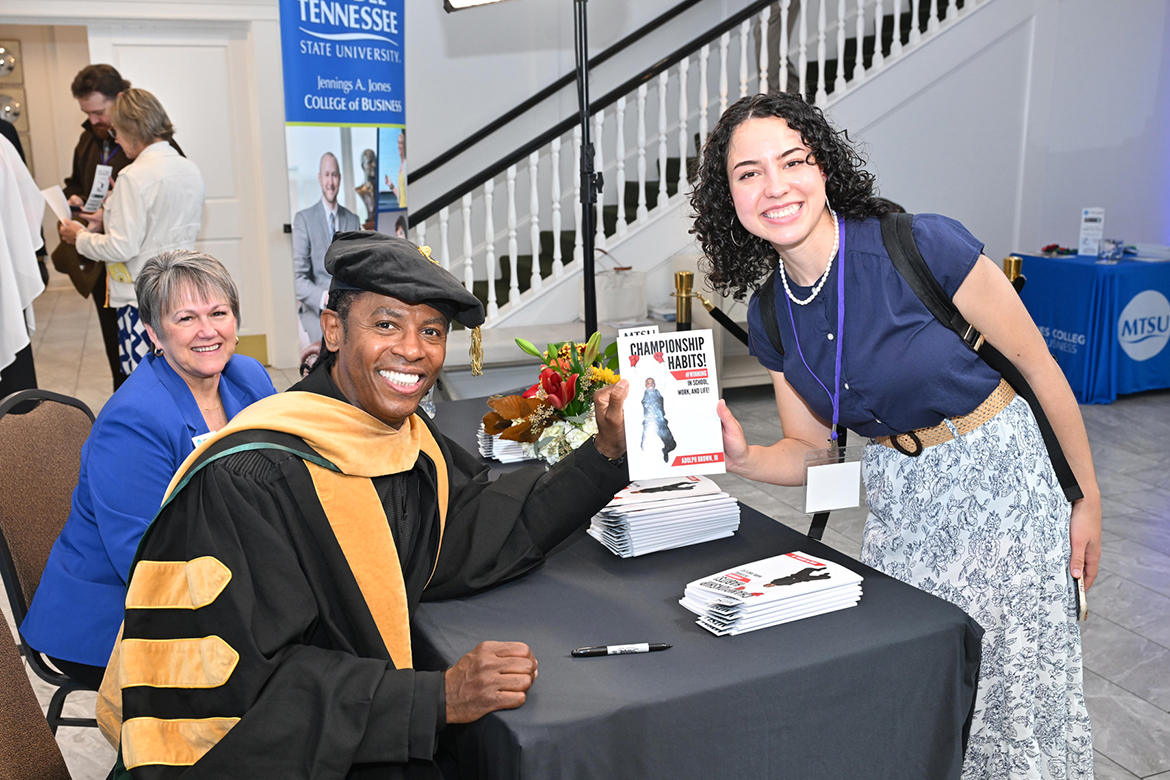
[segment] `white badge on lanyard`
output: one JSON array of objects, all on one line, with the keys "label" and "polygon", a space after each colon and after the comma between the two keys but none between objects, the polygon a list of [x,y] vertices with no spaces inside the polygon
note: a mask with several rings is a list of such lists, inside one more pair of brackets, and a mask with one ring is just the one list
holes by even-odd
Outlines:
[{"label": "white badge on lanyard", "polygon": [[95,169],[95,176],[92,188],[83,210],[88,213],[96,212],[102,206],[109,191],[113,169],[111,165],[98,164]]},{"label": "white badge on lanyard", "polygon": [[805,513],[809,514],[858,507],[861,499],[861,458],[866,445],[852,447],[812,450],[805,453]]}]

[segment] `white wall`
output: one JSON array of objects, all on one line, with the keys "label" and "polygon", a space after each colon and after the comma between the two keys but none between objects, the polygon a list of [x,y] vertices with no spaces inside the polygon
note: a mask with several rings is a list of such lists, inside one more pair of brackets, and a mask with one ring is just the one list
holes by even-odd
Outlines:
[{"label": "white wall", "polygon": [[939,35],[939,46],[928,47],[876,76],[870,84],[832,105],[830,116],[863,143],[882,193],[913,211],[941,212],[957,218],[987,245],[985,252],[997,261],[1011,252],[1034,252],[1050,242],[1076,247],[1081,208],[1100,205],[1106,209],[1106,234],[1131,242],[1170,243],[1170,17],[1165,0],[1121,0],[1103,4],[1092,0],[991,0]]}]

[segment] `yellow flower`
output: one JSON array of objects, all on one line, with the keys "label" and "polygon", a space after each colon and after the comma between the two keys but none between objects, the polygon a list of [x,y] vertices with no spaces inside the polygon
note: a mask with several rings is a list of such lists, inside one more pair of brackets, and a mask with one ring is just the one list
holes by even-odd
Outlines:
[{"label": "yellow flower", "polygon": [[589,378],[592,382],[610,385],[615,384],[620,380],[620,376],[610,369],[606,368],[599,368],[592,365],[589,369]]}]

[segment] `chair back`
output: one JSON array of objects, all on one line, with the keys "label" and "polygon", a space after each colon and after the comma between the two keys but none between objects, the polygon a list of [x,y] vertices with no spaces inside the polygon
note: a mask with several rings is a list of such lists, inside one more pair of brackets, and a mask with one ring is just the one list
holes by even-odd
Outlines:
[{"label": "chair back", "polygon": [[69,774],[60,749],[43,715],[16,645],[0,632],[0,739],[0,780],[69,780]]},{"label": "chair back", "polygon": [[[36,389],[15,393],[0,401],[0,564],[3,568],[6,587],[17,625],[22,622],[38,585],[52,547],[70,513],[71,495],[78,482],[81,449],[91,430],[94,416],[84,403],[64,395]],[[11,413],[12,407],[36,401],[35,407],[23,414]]]}]

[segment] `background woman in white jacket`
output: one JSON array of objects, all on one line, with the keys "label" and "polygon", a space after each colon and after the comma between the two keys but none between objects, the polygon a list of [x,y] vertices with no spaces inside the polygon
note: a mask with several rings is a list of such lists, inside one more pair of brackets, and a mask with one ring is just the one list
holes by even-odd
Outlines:
[{"label": "background woman in white jacket", "polygon": [[122,371],[128,376],[152,346],[139,318],[133,280],[147,260],[163,252],[178,249],[193,250],[201,225],[205,188],[198,166],[182,156],[168,143],[175,130],[159,101],[146,90],[131,88],[118,95],[110,114],[117,141],[132,163],[121,171],[103,209],[90,219],[89,229],[75,221],[61,223],[59,230],[62,240],[75,244],[81,255],[106,262],[108,277],[108,305],[118,310],[119,348]]}]

